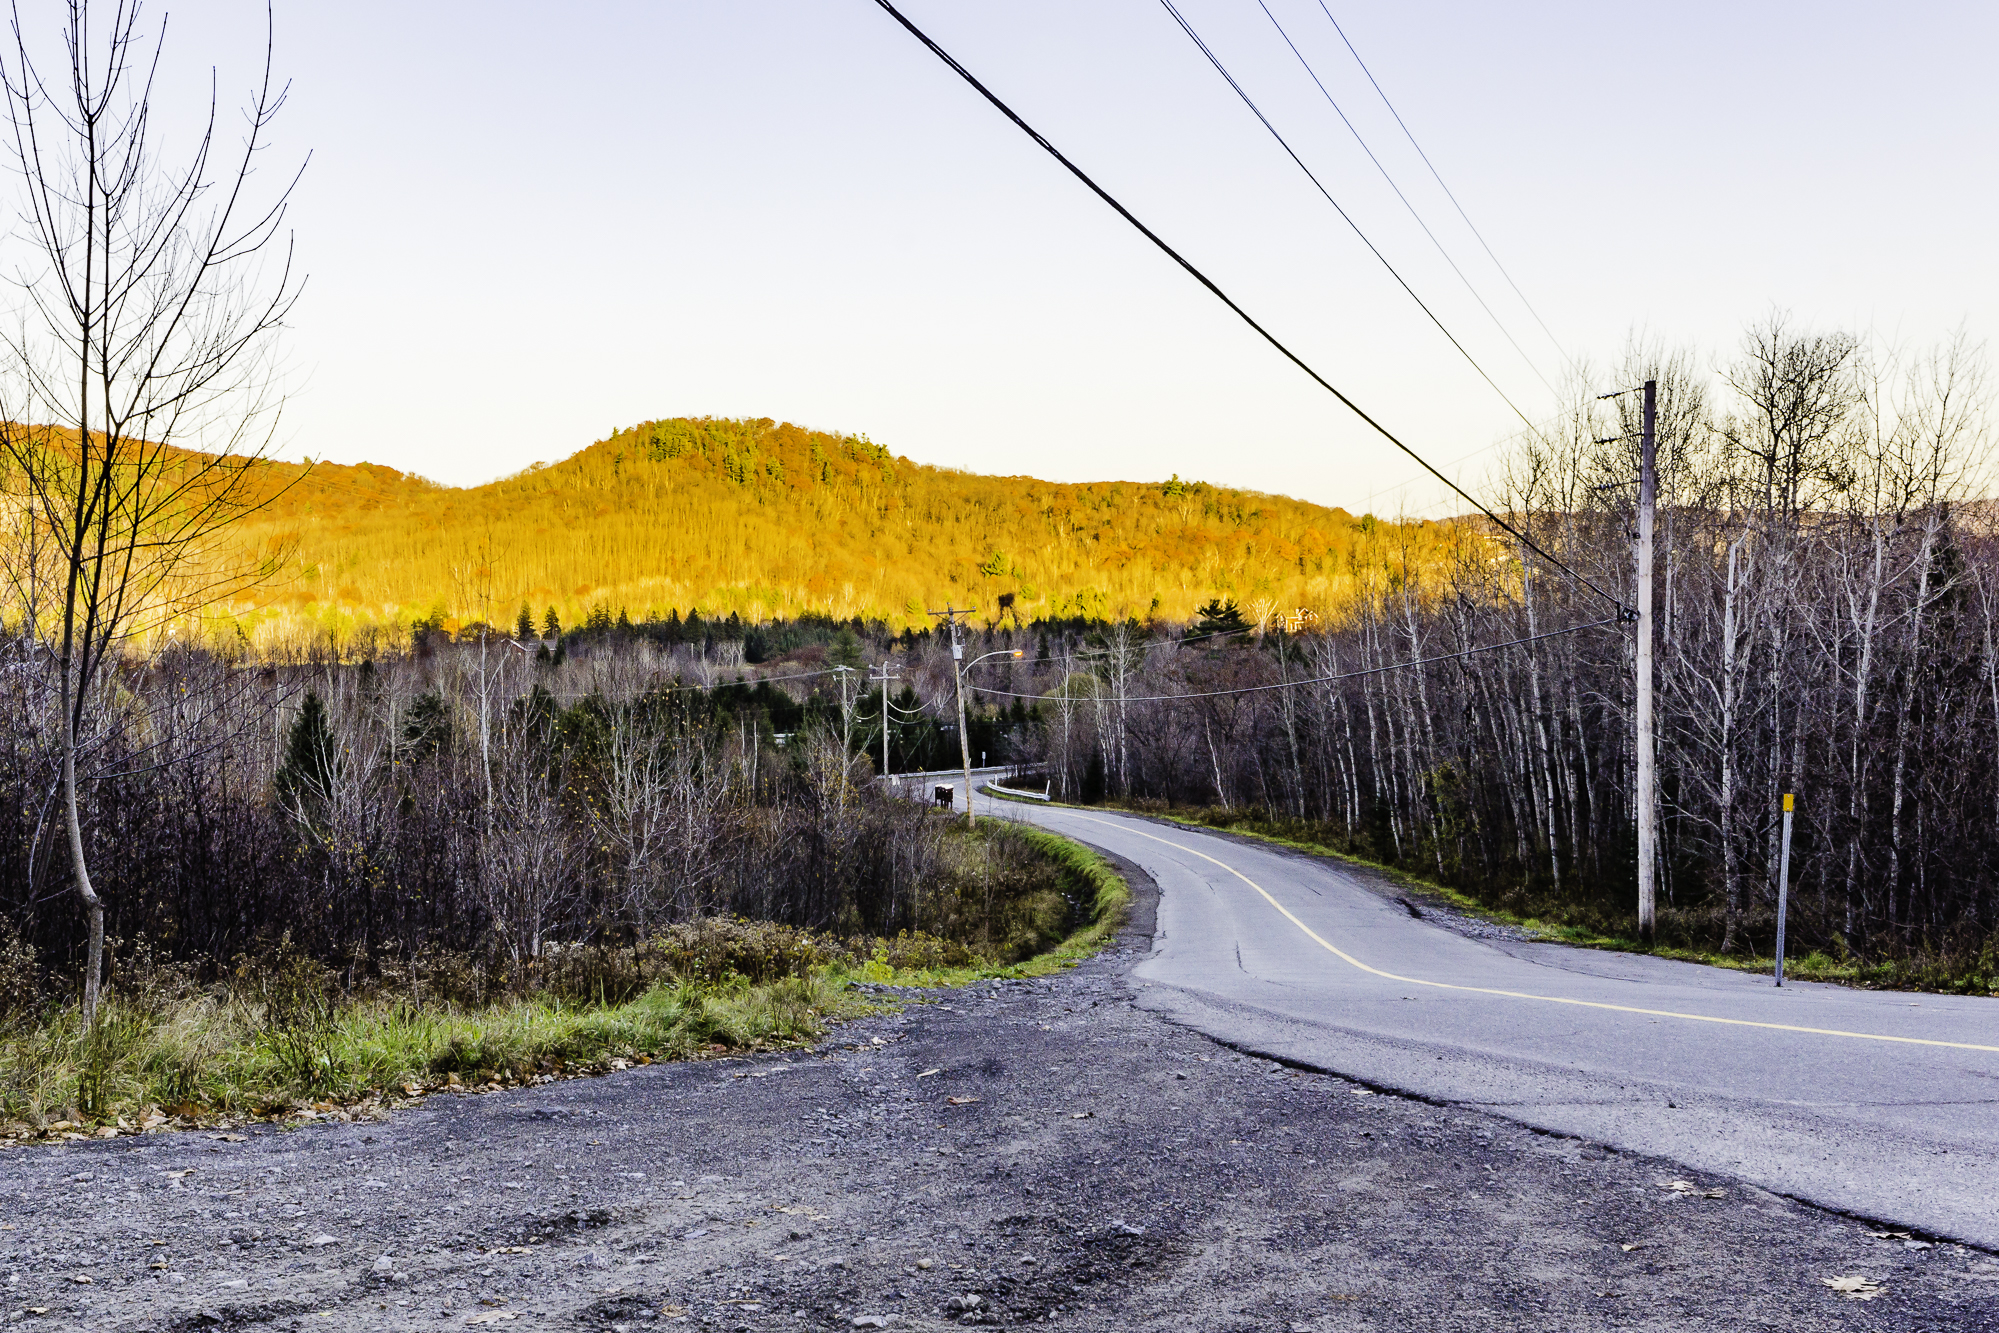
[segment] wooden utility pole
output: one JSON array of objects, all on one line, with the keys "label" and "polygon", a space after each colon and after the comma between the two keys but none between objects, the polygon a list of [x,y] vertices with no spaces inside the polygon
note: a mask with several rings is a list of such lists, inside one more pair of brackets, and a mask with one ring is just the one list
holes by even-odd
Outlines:
[{"label": "wooden utility pole", "polygon": [[891,706],[889,698],[889,684],[899,678],[899,672],[892,672],[889,663],[885,661],[875,668],[877,674],[871,678],[881,685],[883,711],[882,762],[881,773],[885,792],[887,788],[890,772],[890,744]]},{"label": "wooden utility pole", "polygon": [[1653,595],[1654,513],[1656,501],[1656,380],[1647,380],[1643,387],[1643,399],[1636,546],[1636,591],[1637,633],[1635,650],[1637,775],[1636,780],[1637,869],[1639,937],[1648,948],[1654,942],[1656,918],[1656,843],[1655,748],[1653,694]]},{"label": "wooden utility pole", "polygon": [[854,711],[854,701],[852,690],[856,674],[853,668],[843,665],[834,668],[840,688],[841,698],[841,766],[839,784],[839,807],[844,812],[847,793],[849,788],[849,766],[852,755],[851,746]]},{"label": "wooden utility pole", "polygon": [[953,668],[956,691],[957,720],[961,746],[961,758],[965,784],[966,817],[969,828],[975,824],[973,803],[971,769],[969,761],[969,742],[966,721],[962,659],[963,651],[959,617],[968,614],[971,609],[946,608],[942,611],[929,611],[930,615],[943,617],[950,628]]}]

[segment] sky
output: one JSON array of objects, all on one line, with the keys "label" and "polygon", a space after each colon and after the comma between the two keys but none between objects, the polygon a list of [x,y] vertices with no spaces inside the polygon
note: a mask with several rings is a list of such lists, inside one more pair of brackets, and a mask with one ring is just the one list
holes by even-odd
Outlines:
[{"label": "sky", "polygon": [[[1196,478],[1384,514],[1463,510],[1251,332],[867,0],[654,0],[650,3],[276,3],[275,60],[292,89],[258,179],[267,188],[310,153],[288,217],[308,283],[285,338],[284,455],[380,463],[459,485],[570,455],[616,428],[667,415],[761,416],[868,437],[924,464],[1063,480]],[[904,0],[906,14],[1312,365],[1417,450],[1475,488],[1510,432],[1550,414],[1572,365],[1615,363],[1633,337],[1697,349],[1705,366],[1725,361],[1749,323],[1781,310],[1806,327],[1850,329],[1909,347],[1999,331],[1999,259],[1995,259],[1998,5],[1693,2],[1672,7],[1529,3],[1176,0],[1185,15],[1357,225],[1500,388],[1487,384],[1257,121],[1156,0]],[[169,14],[160,118],[181,140],[213,66],[226,101],[251,86],[262,51],[262,6],[247,0],[153,4],[150,20]],[[1470,285],[1454,272],[1284,42],[1273,15]],[[1484,241],[1470,231],[1334,29],[1330,10]]]}]

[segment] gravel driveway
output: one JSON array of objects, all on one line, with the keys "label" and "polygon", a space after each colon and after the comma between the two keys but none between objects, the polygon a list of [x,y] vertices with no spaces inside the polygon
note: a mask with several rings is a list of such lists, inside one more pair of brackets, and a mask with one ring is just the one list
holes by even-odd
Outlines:
[{"label": "gravel driveway", "polygon": [[[436,1097],[383,1123],[250,1130],[240,1143],[192,1133],[0,1153],[0,1268],[6,1320],[28,1327],[99,1329],[701,1328],[731,1330],[1040,1325],[1091,1330],[1542,1330],[1710,1328],[1999,1330],[1999,1263],[1987,1253],[1931,1238],[1870,1235],[1870,1227],[1726,1180],[1526,1130],[1469,1109],[1416,1102],[1230,1050],[1134,1007],[1130,967],[1149,947],[1153,895],[1141,872],[1124,862],[1139,904],[1118,945],[1061,977],[904,995],[902,1011],[845,1025],[816,1051],[641,1068],[517,1092]],[[1864,1286],[1865,1301],[1825,1285]]]}]

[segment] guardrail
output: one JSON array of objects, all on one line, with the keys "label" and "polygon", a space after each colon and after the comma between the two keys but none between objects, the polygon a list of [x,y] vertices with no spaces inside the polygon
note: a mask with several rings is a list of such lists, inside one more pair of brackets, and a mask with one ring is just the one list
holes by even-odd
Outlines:
[{"label": "guardrail", "polygon": [[987,783],[984,788],[987,792],[1000,795],[1047,802],[1052,801],[1052,797],[1046,792],[1036,792],[1004,787],[994,783]]}]

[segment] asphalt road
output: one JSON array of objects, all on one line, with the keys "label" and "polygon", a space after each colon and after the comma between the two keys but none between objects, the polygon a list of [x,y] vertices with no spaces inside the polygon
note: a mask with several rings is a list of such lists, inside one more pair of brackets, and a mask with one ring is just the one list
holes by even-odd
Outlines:
[{"label": "asphalt road", "polygon": [[1817,1205],[1987,1247],[1999,1247],[1999,1001],[1792,984],[1673,961],[1500,938],[1426,907],[1421,919],[1384,884],[1329,859],[1133,816],[998,801],[982,793],[979,811],[1031,821],[1129,858],[1154,876],[1162,893],[1153,952],[1134,969],[1140,1004],[1238,1048],[1439,1102],[1483,1109],[1529,1126],[1677,1161]]}]

